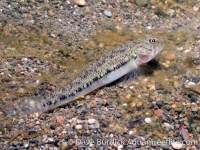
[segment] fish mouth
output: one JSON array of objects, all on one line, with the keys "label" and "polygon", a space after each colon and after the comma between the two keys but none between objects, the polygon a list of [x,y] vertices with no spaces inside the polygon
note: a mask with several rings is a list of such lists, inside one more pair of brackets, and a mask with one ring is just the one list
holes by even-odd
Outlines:
[{"label": "fish mouth", "polygon": [[146,53],[140,53],[139,56],[141,63],[147,63],[148,62],[153,58],[163,49],[164,45],[163,43],[162,45],[156,46],[152,52]]},{"label": "fish mouth", "polygon": [[145,54],[140,54],[139,57],[141,62],[144,63],[148,62],[149,61],[153,58],[153,56]]}]

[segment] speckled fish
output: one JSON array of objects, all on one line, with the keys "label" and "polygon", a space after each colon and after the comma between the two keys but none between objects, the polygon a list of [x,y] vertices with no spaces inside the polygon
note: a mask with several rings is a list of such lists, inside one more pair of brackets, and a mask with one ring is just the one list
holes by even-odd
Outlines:
[{"label": "speckled fish", "polygon": [[42,100],[35,100],[27,101],[23,109],[28,110],[29,113],[36,112],[44,112],[56,107],[60,106],[76,99],[102,86],[110,83],[116,80],[130,72],[138,68],[138,66],[151,60],[158,53],[163,49],[164,45],[163,39],[159,37],[145,37],[145,38],[129,42],[117,48],[116,48],[100,58],[100,59],[91,64],[74,80],[66,88],[56,92],[52,94],[48,97]]}]

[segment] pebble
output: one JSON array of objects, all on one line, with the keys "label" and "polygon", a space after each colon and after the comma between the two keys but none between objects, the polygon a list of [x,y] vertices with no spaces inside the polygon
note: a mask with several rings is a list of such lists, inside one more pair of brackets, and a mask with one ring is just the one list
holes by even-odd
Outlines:
[{"label": "pebble", "polygon": [[193,6],[193,9],[195,12],[199,11],[199,7],[195,6]]},{"label": "pebble", "polygon": [[171,142],[172,147],[177,150],[181,149],[183,146],[183,144],[179,142]]},{"label": "pebble", "polygon": [[74,127],[78,130],[82,129],[82,125],[79,124]]},{"label": "pebble", "polygon": [[64,117],[62,116],[56,116],[56,120],[59,125],[62,125],[64,122]]},{"label": "pebble", "polygon": [[111,11],[107,10],[104,11],[104,15],[106,15],[108,17],[112,17],[112,15]]},{"label": "pebble", "polygon": [[19,142],[15,140],[15,141],[12,142],[13,147],[14,146],[17,146]]},{"label": "pebble", "polygon": [[133,131],[129,131],[129,135],[132,135],[133,133]]},{"label": "pebble", "polygon": [[85,98],[85,100],[90,100],[91,99],[90,95],[87,95]]},{"label": "pebble", "polygon": [[74,3],[80,6],[84,6],[86,4],[85,0],[74,0]]},{"label": "pebble", "polygon": [[171,54],[167,56],[167,60],[169,60],[170,61],[175,59],[176,57],[176,55],[175,54]]},{"label": "pebble", "polygon": [[36,121],[36,125],[39,125],[40,123],[40,121]]},{"label": "pebble", "polygon": [[140,6],[141,7],[146,7],[148,4],[148,0],[135,0],[136,5]]},{"label": "pebble", "polygon": [[28,142],[24,142],[24,147],[27,148],[29,147],[29,143]]},{"label": "pebble", "polygon": [[94,124],[96,120],[97,119],[92,118],[90,119],[88,119],[88,123],[90,124]]},{"label": "pebble", "polygon": [[150,120],[152,119],[148,117],[147,118],[146,117],[144,121],[148,124],[149,124],[153,121]]},{"label": "pebble", "polygon": [[168,123],[166,122],[162,124],[167,128],[165,129],[170,129],[171,127],[172,126]]},{"label": "pebble", "polygon": [[195,85],[195,83],[193,82],[189,82],[188,85]]},{"label": "pebble", "polygon": [[119,150],[121,150],[123,147],[123,145],[120,145],[116,148]]},{"label": "pebble", "polygon": [[130,86],[130,89],[134,89],[134,86]]},{"label": "pebble", "polygon": [[197,112],[199,109],[200,108],[196,105],[192,106],[191,105],[191,109],[193,112]]},{"label": "pebble", "polygon": [[61,150],[66,150],[70,148],[70,144],[69,146],[68,142],[63,142],[59,145],[61,145]]},{"label": "pebble", "polygon": [[137,104],[137,108],[141,107],[143,104],[142,102],[138,102]]}]

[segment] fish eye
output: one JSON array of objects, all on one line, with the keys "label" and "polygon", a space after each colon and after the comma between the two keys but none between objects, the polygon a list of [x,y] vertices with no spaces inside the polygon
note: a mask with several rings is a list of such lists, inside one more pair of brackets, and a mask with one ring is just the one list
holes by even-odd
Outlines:
[{"label": "fish eye", "polygon": [[134,55],[133,58],[136,59],[137,59],[137,55]]},{"label": "fish eye", "polygon": [[155,43],[157,41],[154,39],[149,39],[150,44],[151,43]]}]

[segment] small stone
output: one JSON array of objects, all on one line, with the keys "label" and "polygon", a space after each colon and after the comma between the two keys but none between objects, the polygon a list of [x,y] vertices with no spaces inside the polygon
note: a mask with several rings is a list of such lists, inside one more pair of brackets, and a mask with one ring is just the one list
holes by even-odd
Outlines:
[{"label": "small stone", "polygon": [[182,148],[183,146],[184,145],[179,142],[172,142],[171,144],[174,149],[178,150]]},{"label": "small stone", "polygon": [[146,117],[144,121],[148,124],[149,124],[153,121],[150,120],[152,119],[148,117],[147,118]]},{"label": "small stone", "polygon": [[50,17],[54,16],[55,13],[54,13],[52,9],[51,8],[48,12],[49,16],[52,16]]},{"label": "small stone", "polygon": [[112,15],[111,11],[107,10],[104,11],[104,15],[106,15],[108,17],[112,17]]},{"label": "small stone", "polygon": [[19,142],[15,140],[15,141],[12,142],[13,147],[14,146],[17,146]]},{"label": "small stone", "polygon": [[196,103],[198,100],[198,98],[194,95],[189,94],[188,97],[189,98],[191,102]]},{"label": "small stone", "polygon": [[135,102],[131,102],[129,105],[129,107],[131,110],[135,109],[137,104]]},{"label": "small stone", "polygon": [[150,86],[150,90],[149,88],[150,92],[152,92],[156,90],[155,85]]},{"label": "small stone", "polygon": [[166,12],[167,15],[171,17],[175,16],[175,10],[172,9],[168,9]]},{"label": "small stone", "polygon": [[59,125],[62,125],[64,122],[64,117],[62,116],[56,116],[56,120]]},{"label": "small stone", "polygon": [[37,2],[42,3],[45,1],[43,0],[37,0]]},{"label": "small stone", "polygon": [[188,85],[195,85],[195,83],[193,82],[189,82]]},{"label": "small stone", "polygon": [[82,129],[82,125],[79,124],[74,127],[78,130]]},{"label": "small stone", "polygon": [[61,145],[61,150],[66,150],[70,148],[70,144],[69,146],[68,142],[62,142]]},{"label": "small stone", "polygon": [[121,150],[123,147],[123,145],[120,145],[116,148],[119,150]]},{"label": "small stone", "polygon": [[150,30],[151,29],[153,28],[150,26],[145,27]]},{"label": "small stone", "polygon": [[175,54],[171,54],[167,56],[167,60],[169,60],[170,61],[175,59],[176,57],[176,55]]},{"label": "small stone", "polygon": [[129,135],[132,135],[133,133],[133,131],[129,131]]},{"label": "small stone", "polygon": [[196,77],[193,77],[192,80],[192,82],[197,83],[200,81],[200,79]]},{"label": "small stone", "polygon": [[168,123],[166,122],[162,124],[167,128],[165,129],[170,129],[171,127],[172,126]]},{"label": "small stone", "polygon": [[24,145],[25,148],[28,148],[29,147],[29,143],[27,142],[25,142]]},{"label": "small stone", "polygon": [[199,7],[195,6],[193,6],[193,9],[195,12],[199,11]]},{"label": "small stone", "polygon": [[36,125],[39,125],[40,123],[40,121],[36,121]]},{"label": "small stone", "polygon": [[138,108],[142,106],[144,104],[142,102],[138,102],[137,105]]},{"label": "small stone", "polygon": [[131,89],[134,89],[134,87],[132,86],[128,87]]},{"label": "small stone", "polygon": [[191,109],[193,112],[197,112],[199,108],[197,105],[195,105],[191,107]]},{"label": "small stone", "polygon": [[138,5],[140,7],[146,7],[148,4],[148,0],[135,0],[136,5]]},{"label": "small stone", "polygon": [[86,4],[85,0],[74,0],[74,3],[80,6],[84,6]]},{"label": "small stone", "polygon": [[90,95],[87,95],[85,98],[85,100],[90,100],[91,99]]},{"label": "small stone", "polygon": [[131,94],[127,94],[126,97],[127,101],[128,100],[133,96]]},{"label": "small stone", "polygon": [[88,123],[90,124],[94,124],[96,120],[97,119],[92,118],[90,119],[88,119]]},{"label": "small stone", "polygon": [[162,109],[159,109],[155,110],[155,115],[158,116],[162,114],[163,112],[163,110]]},{"label": "small stone", "polygon": [[17,92],[19,95],[23,95],[25,93],[25,89],[23,88],[19,88],[17,91]]}]

